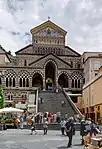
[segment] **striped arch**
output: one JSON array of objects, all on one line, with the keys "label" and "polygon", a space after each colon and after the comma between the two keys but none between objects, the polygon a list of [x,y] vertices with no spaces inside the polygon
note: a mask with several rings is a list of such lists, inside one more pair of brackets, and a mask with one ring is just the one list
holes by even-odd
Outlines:
[{"label": "striped arch", "polygon": [[39,71],[34,71],[32,74],[32,87],[37,87],[41,89],[43,89],[43,76],[42,72],[38,70]]},{"label": "striped arch", "polygon": [[46,66],[48,64],[46,63],[52,62],[55,66],[56,70],[58,67],[58,66],[54,60],[52,59],[48,59],[44,64],[44,71]]},{"label": "striped arch", "polygon": [[63,71],[59,73],[58,76],[58,85],[62,87],[63,88],[68,88],[69,86],[68,82],[69,84],[69,76],[67,72]]},{"label": "striped arch", "polygon": [[58,75],[58,79],[60,75],[63,74],[67,75],[68,79],[69,78],[69,74],[65,71],[61,71]]},{"label": "striped arch", "polygon": [[5,77],[16,77],[16,75],[17,75],[15,71],[11,69],[9,69],[4,72]]},{"label": "striped arch", "polygon": [[40,70],[35,70],[37,71],[32,72],[31,77],[35,76],[33,75],[37,73],[41,75],[43,79],[44,75]]},{"label": "striped arch", "polygon": [[29,72],[25,70],[21,70],[20,72],[19,70],[18,77],[21,78],[29,78],[30,77],[30,73]]}]

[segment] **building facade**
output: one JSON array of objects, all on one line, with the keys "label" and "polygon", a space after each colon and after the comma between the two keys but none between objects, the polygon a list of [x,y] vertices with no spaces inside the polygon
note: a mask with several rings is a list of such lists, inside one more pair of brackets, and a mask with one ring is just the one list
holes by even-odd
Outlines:
[{"label": "building facade", "polygon": [[97,74],[99,69],[102,65],[102,52],[84,52],[81,57],[81,61],[84,75],[84,84],[86,84],[92,80]]},{"label": "building facade", "polygon": [[1,46],[1,51],[5,56],[6,61],[5,61],[1,64],[0,65],[0,80],[3,87],[4,88],[5,100],[8,103],[12,101],[12,102],[16,102],[20,99],[25,98],[27,98],[29,94],[35,93],[36,88],[38,88],[44,91],[47,90],[56,90],[57,93],[60,87],[65,88],[72,93],[79,94],[82,92],[83,82],[83,73],[81,61],[81,55],[69,47],[65,45],[65,39],[67,32],[49,20],[42,24],[32,29],[31,30],[32,40],[32,44],[28,45],[25,47],[16,52],[16,56],[12,56],[10,52],[6,52]]},{"label": "building facade", "polygon": [[83,99],[84,103],[83,105],[86,117],[90,117],[94,120],[96,121],[94,122],[98,122],[102,123],[102,93],[101,89],[102,83],[102,67],[100,67],[100,69],[98,71],[96,76],[89,82],[85,85],[84,84],[83,91]]}]

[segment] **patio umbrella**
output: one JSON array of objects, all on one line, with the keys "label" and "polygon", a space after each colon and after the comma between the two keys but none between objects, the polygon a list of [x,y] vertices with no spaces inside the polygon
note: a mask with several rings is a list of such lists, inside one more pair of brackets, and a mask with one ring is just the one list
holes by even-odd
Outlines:
[{"label": "patio umbrella", "polygon": [[24,112],[24,110],[19,109],[11,107],[5,107],[7,108],[0,109],[0,113],[11,113]]}]

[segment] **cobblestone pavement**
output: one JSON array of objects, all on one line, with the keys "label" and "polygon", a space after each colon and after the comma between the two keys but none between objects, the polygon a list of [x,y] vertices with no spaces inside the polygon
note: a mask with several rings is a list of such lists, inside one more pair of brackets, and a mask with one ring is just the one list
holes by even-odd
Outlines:
[{"label": "cobblestone pavement", "polygon": [[[43,135],[43,131],[39,130],[41,131],[38,130],[36,136],[35,134],[31,135],[30,134],[30,130],[6,130],[8,131],[4,131],[0,132],[0,149],[66,149],[67,144],[68,140],[67,136],[61,136],[61,135],[60,131],[48,131],[48,135]],[[83,146],[80,145],[80,141],[81,143],[79,132],[76,132],[76,134],[73,139],[73,144],[72,149],[83,149]]]}]

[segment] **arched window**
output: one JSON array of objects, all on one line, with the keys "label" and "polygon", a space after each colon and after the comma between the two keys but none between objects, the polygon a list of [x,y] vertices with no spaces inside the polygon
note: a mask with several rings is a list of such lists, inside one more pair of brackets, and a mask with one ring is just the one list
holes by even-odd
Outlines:
[{"label": "arched window", "polygon": [[0,77],[0,86],[2,83],[2,81]]},{"label": "arched window", "polygon": [[74,79],[72,79],[72,88],[74,88]]},{"label": "arched window", "polygon": [[73,61],[71,61],[71,65],[73,68]]},{"label": "arched window", "polygon": [[80,80],[78,80],[78,88],[80,88]]},{"label": "arched window", "polygon": [[9,85],[11,88],[12,84],[12,80],[10,76],[9,81]]},{"label": "arched window", "polygon": [[29,87],[29,79],[27,77],[26,82],[26,87]]},{"label": "arched window", "polygon": [[19,83],[20,87],[22,87],[22,78],[20,78]]},{"label": "arched window", "polygon": [[77,79],[75,79],[75,88],[77,88]]},{"label": "arched window", "polygon": [[27,62],[28,61],[24,60],[24,66],[27,66]]},{"label": "arched window", "polygon": [[8,78],[6,78],[6,87],[8,87]]},{"label": "arched window", "polygon": [[13,87],[15,87],[15,78],[13,78]]},{"label": "arched window", "polygon": [[25,78],[23,78],[23,87],[25,87]]}]

